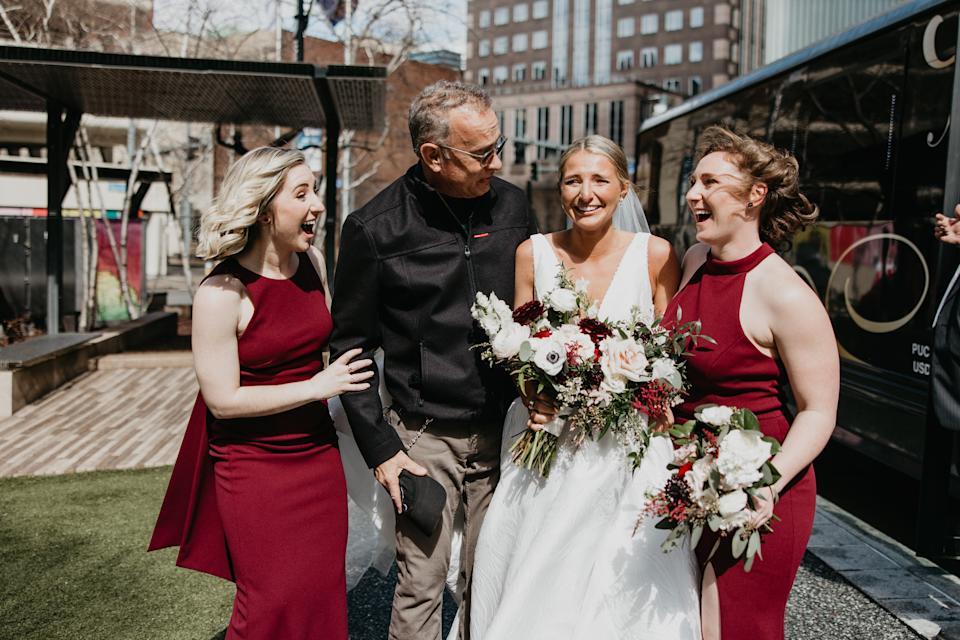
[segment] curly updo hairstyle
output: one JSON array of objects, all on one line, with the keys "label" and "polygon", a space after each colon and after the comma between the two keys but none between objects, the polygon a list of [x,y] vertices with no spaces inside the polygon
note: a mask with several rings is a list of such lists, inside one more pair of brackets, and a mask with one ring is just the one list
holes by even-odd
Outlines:
[{"label": "curly updo hairstyle", "polygon": [[763,183],[768,189],[760,214],[760,236],[762,240],[777,243],[789,240],[797,230],[814,221],[818,215],[818,208],[799,191],[799,164],[794,156],[767,143],[737,134],[722,126],[711,126],[704,131],[699,140],[697,151],[697,161],[713,152],[725,152],[744,176],[742,183],[742,195],[746,195],[754,184]]},{"label": "curly updo hairstyle", "polygon": [[291,169],[307,162],[301,151],[270,147],[261,147],[249,151],[232,165],[226,173],[217,196],[201,217],[198,233],[198,243],[197,256],[207,260],[220,260],[240,252],[245,248],[254,230],[257,218],[266,211],[281,188]]}]

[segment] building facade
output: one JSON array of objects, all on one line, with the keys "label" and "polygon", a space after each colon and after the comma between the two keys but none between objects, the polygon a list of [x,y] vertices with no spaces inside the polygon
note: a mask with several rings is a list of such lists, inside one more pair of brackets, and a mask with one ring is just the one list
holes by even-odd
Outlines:
[{"label": "building facade", "polygon": [[742,0],[741,22],[740,71],[746,73],[775,61],[816,42],[866,21],[903,3],[908,0],[815,0]]},{"label": "building facade", "polygon": [[[738,74],[739,0],[470,0],[468,6],[468,38],[465,78],[489,89],[504,133],[512,141],[504,153],[504,177],[514,183],[555,184],[556,162],[562,150],[577,138],[589,133],[606,135],[623,146],[629,158],[633,159],[636,132],[645,117],[689,96],[724,83]],[[534,204],[547,226],[551,226],[554,215],[545,215],[534,197]]]}]

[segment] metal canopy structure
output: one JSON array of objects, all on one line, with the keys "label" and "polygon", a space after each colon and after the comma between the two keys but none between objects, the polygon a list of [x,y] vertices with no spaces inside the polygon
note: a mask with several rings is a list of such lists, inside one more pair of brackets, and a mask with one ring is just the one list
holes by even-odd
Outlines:
[{"label": "metal canopy structure", "polygon": [[47,333],[59,332],[62,273],[62,201],[69,186],[66,159],[82,114],[150,119],[229,124],[261,124],[297,128],[312,127],[325,129],[326,176],[325,205],[327,210],[325,254],[331,274],[334,249],[338,140],[341,129],[374,130],[381,127],[385,118],[386,69],[378,67],[174,58],[24,47],[0,46],[0,110],[47,112],[48,245],[47,250]]}]

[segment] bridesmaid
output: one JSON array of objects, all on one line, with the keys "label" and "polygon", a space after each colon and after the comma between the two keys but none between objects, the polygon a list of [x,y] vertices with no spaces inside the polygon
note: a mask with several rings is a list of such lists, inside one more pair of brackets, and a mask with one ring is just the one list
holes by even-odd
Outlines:
[{"label": "bridesmaid", "polygon": [[193,306],[193,355],[200,389],[149,549],[180,545],[177,564],[236,582],[236,598],[226,638],[305,640],[319,638],[347,640],[345,569],[347,510],[344,475],[326,400],[342,392],[367,389],[370,360],[352,360],[360,349],[351,350],[324,370],[322,355],[332,328],[322,257],[310,243],[323,206],[315,191],[315,178],[300,152],[274,148],[256,148],[229,168],[216,201],[200,222],[198,256],[222,261],[198,287]]},{"label": "bridesmaid", "polygon": [[[727,542],[704,568],[701,601],[702,627],[705,640],[782,640],[786,603],[812,529],[815,509],[816,483],[811,463],[828,442],[835,423],[839,389],[839,357],[831,323],[815,292],[766,243],[788,240],[797,228],[816,219],[817,210],[798,189],[798,164],[795,158],[766,144],[715,126],[705,130],[699,143],[697,164],[685,199],[695,218],[698,242],[684,256],[681,288],[664,315],[672,320],[680,309],[683,321],[702,319],[703,332],[717,340],[715,345],[700,340],[686,364],[692,386],[688,400],[674,410],[678,421],[690,418],[698,404],[715,403],[749,408],[758,415],[763,432],[782,442],[782,449],[772,461],[783,476],[773,487],[761,491],[762,500],[754,500],[754,527],[769,521],[774,513],[780,519],[769,522],[774,531],[763,536],[762,555],[747,574],[732,556]],[[791,425],[784,414],[784,390],[789,383],[799,410]],[[697,550],[702,565],[715,541],[705,535]]]}]

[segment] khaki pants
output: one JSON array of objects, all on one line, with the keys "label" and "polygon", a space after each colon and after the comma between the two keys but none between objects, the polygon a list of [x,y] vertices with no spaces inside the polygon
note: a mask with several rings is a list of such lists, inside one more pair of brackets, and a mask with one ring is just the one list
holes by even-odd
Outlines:
[{"label": "khaki pants", "polygon": [[[441,605],[450,559],[452,528],[455,513],[462,507],[464,514],[464,534],[460,560],[460,582],[463,586],[463,611],[460,622],[460,639],[469,640],[469,611],[473,555],[481,525],[499,476],[501,424],[453,422],[435,420],[428,425],[427,429],[408,452],[410,458],[426,468],[430,476],[442,484],[448,496],[440,527],[428,538],[402,517],[398,517],[396,540],[398,575],[389,634],[390,640],[441,640]],[[416,435],[419,425],[411,422],[406,428],[392,411],[387,415],[407,447]]]}]

